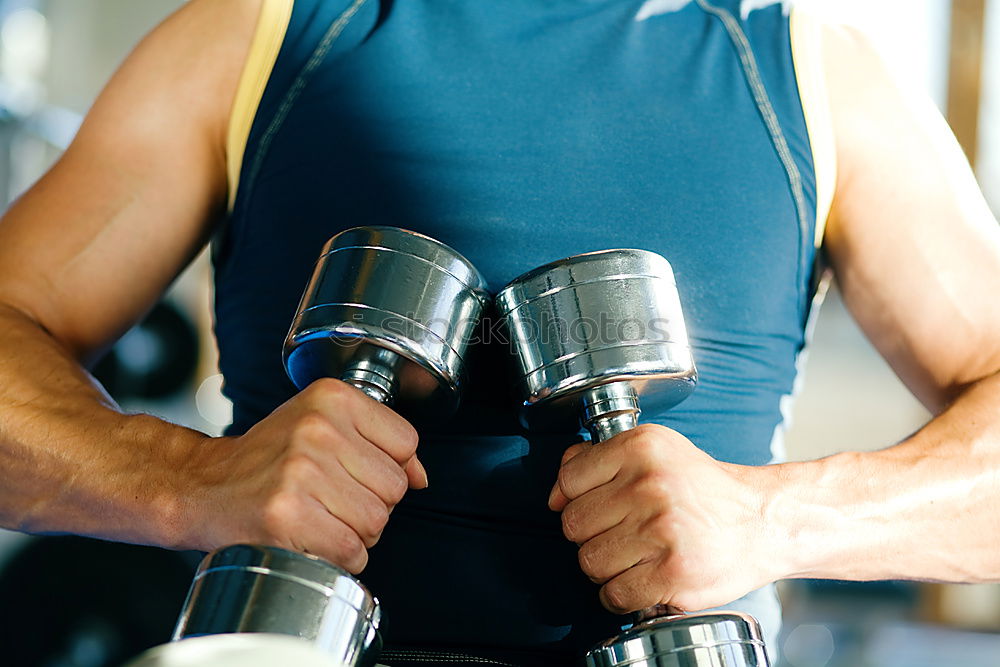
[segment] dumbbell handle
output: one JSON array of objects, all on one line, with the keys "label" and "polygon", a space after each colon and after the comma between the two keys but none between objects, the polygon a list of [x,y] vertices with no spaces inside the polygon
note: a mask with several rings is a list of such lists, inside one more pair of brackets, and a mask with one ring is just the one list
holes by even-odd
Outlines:
[{"label": "dumbbell handle", "polygon": [[357,388],[374,400],[387,405],[391,405],[396,394],[398,383],[398,371],[403,361],[402,357],[393,351],[377,346],[367,345],[358,349],[341,375],[340,380]]},{"label": "dumbbell handle", "polygon": [[[597,444],[636,427],[641,410],[639,406],[638,397],[631,383],[627,381],[618,381],[587,390],[583,395],[583,409],[582,422],[591,435],[591,442]],[[681,610],[668,605],[657,605],[634,613],[634,624],[651,619],[684,614]]]},{"label": "dumbbell handle", "polygon": [[592,442],[596,444],[607,440],[619,434],[632,429],[638,425],[638,417],[641,412],[638,401],[638,396],[629,381],[619,381],[602,385],[586,390],[582,396],[582,412],[581,421],[590,433]]}]

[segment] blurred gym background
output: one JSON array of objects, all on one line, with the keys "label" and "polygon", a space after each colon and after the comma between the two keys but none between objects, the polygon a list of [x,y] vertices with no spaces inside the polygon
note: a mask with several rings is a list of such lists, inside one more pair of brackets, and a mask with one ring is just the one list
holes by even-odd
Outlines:
[{"label": "blurred gym background", "polygon": [[[0,531],[0,664],[81,667],[116,665],[144,648],[167,640],[190,579],[188,565],[164,551],[64,537],[32,537]],[[0,0],[0,206],[4,206],[37,179],[73,137],[81,118],[109,76],[139,38],[183,0]],[[898,582],[863,584],[799,581],[782,583],[786,624],[780,644],[782,667],[982,667],[1000,665],[1000,586],[944,586]],[[995,210],[1000,211],[1000,0],[801,0],[837,20],[861,27],[872,37],[900,78],[927,91],[946,115],[968,155]],[[833,289],[821,313],[786,440],[789,459],[815,459],[841,449],[879,449],[906,437],[929,418],[858,332]],[[204,255],[184,274],[146,320],[124,336],[94,372],[127,410],[144,410],[216,435],[228,422],[231,410],[221,395],[211,331],[209,266]]]}]

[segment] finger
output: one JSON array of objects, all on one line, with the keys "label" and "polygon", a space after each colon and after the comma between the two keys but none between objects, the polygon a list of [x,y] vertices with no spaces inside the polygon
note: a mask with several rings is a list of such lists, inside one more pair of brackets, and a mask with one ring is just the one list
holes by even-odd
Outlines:
[{"label": "finger", "polygon": [[352,528],[339,518],[329,513],[323,505],[314,499],[304,513],[302,523],[291,528],[292,534],[301,536],[300,540],[293,538],[297,550],[318,556],[354,574],[362,572],[368,561],[368,553],[361,538]]},{"label": "finger", "polygon": [[394,461],[387,453],[359,437],[356,441],[338,451],[337,455],[342,466],[354,479],[376,494],[387,505],[392,506],[400,502],[408,488],[412,486],[407,470]]},{"label": "finger", "polygon": [[299,494],[287,493],[275,498],[273,503],[263,512],[264,533],[254,540],[264,544],[274,544],[281,547],[319,556],[353,573],[359,573],[367,563],[368,555],[361,537],[341,519],[333,515],[316,499]]},{"label": "finger", "polygon": [[593,445],[589,441],[584,441],[568,447],[563,454],[561,461],[561,465],[565,465],[569,461]]},{"label": "finger", "polygon": [[567,499],[572,500],[596,487],[603,485],[623,472],[632,477],[661,469],[668,457],[666,451],[682,441],[690,449],[696,449],[686,438],[674,431],[658,425],[645,424],[615,436],[609,440],[586,448],[568,461],[560,469],[559,484],[561,492]]},{"label": "finger", "polygon": [[622,523],[636,509],[631,506],[630,497],[622,491],[625,484],[622,480],[616,479],[604,485],[588,492],[574,500],[568,502],[562,511],[561,521],[564,535],[569,540],[577,544],[582,544]]},{"label": "finger", "polygon": [[594,583],[603,584],[641,563],[652,558],[655,554],[655,547],[637,538],[629,522],[623,522],[582,544],[578,553],[578,557],[581,569]]},{"label": "finger", "polygon": [[569,499],[564,496],[560,488],[558,480],[550,492],[548,500],[548,506],[552,511],[561,512],[569,502]]},{"label": "finger", "polygon": [[332,515],[337,517],[351,528],[362,540],[365,546],[370,548],[376,544],[389,517],[389,509],[385,503],[369,489],[357,482],[344,469],[337,469],[331,472],[320,471],[317,467],[314,474],[306,478],[305,484],[310,496],[318,501]]},{"label": "finger", "polygon": [[324,379],[315,382],[303,392],[307,401],[335,424],[344,425],[348,424],[364,438],[381,449],[401,466],[412,458],[416,450],[418,437],[415,429],[406,420],[389,408],[372,399],[356,388],[338,380]]},{"label": "finger", "polygon": [[557,482],[560,492],[565,499],[572,501],[587,492],[609,482],[616,477],[622,465],[622,454],[625,449],[616,442],[608,442],[593,446],[585,447],[561,466]]},{"label": "finger", "polygon": [[418,442],[418,434],[415,428],[397,413],[388,407],[371,399],[361,392],[359,396],[357,408],[351,412],[354,426],[361,435],[384,451],[400,465],[405,465],[415,454]]},{"label": "finger", "polygon": [[407,476],[402,467],[387,454],[357,433],[350,430],[343,431],[324,421],[312,420],[306,428],[301,426],[298,436],[302,445],[298,450],[319,466],[325,473],[332,475],[342,468],[355,480],[373,492],[387,505],[395,505],[401,500],[408,486]]},{"label": "finger", "polygon": [[599,593],[601,604],[612,613],[623,614],[654,606],[668,603],[672,595],[669,584],[659,573],[656,561],[644,561],[626,570],[603,585]]},{"label": "finger", "polygon": [[358,436],[336,451],[329,453],[331,458],[349,474],[356,481],[374,493],[388,506],[393,506],[401,500],[409,486],[406,471],[382,450]]}]

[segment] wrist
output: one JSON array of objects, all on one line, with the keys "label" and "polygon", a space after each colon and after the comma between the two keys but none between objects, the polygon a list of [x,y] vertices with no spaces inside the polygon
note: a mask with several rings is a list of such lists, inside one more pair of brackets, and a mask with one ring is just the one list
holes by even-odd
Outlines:
[{"label": "wrist", "polygon": [[795,502],[796,490],[801,472],[800,463],[783,463],[766,466],[760,469],[764,480],[762,491],[762,506],[761,513],[769,564],[772,569],[772,580],[806,577],[806,547],[803,537],[805,527],[800,515],[801,511]]},{"label": "wrist", "polygon": [[209,506],[209,499],[203,498],[206,488],[200,481],[206,451],[215,439],[197,431],[164,422],[148,415],[134,415],[137,427],[143,434],[139,445],[147,451],[150,464],[143,472],[134,491],[137,509],[143,516],[140,520],[148,527],[149,535],[144,541],[171,549],[201,549],[205,547],[203,532],[205,507]]},{"label": "wrist", "polygon": [[779,571],[776,579],[815,578],[838,578],[837,572],[845,566],[850,555],[845,550],[850,529],[845,502],[849,500],[845,497],[846,489],[837,481],[838,471],[846,469],[857,470],[859,453],[845,452],[818,460],[778,464],[766,467],[770,472],[764,500],[763,516],[769,540],[774,546],[774,566]]},{"label": "wrist", "polygon": [[746,565],[755,565],[758,572],[752,576],[758,581],[755,585],[764,585],[781,579],[790,578],[798,566],[795,542],[792,538],[794,531],[790,523],[793,518],[786,509],[789,489],[790,464],[774,464],[762,466],[739,465],[735,467],[738,478],[742,481],[745,506],[749,508],[749,519],[743,524],[749,533],[747,540],[748,548]]}]

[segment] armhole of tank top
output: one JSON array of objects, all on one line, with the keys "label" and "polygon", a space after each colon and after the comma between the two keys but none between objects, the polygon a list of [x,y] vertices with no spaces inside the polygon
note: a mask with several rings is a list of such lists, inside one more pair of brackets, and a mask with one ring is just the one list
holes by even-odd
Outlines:
[{"label": "armhole of tank top", "polygon": [[793,7],[790,18],[790,33],[793,61],[801,103],[806,122],[812,153],[816,184],[816,208],[815,245],[818,249],[822,244],[827,220],[831,211],[837,179],[837,155],[823,59],[823,24],[818,16],[798,7]]},{"label": "armhole of tank top", "polygon": [[239,185],[243,160],[255,116],[285,37],[291,17],[294,0],[263,0],[257,25],[243,71],[240,78],[229,120],[227,136],[227,169],[229,192],[228,209],[232,211]]}]

